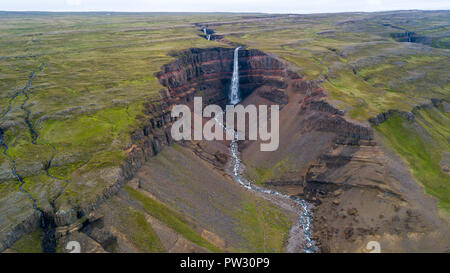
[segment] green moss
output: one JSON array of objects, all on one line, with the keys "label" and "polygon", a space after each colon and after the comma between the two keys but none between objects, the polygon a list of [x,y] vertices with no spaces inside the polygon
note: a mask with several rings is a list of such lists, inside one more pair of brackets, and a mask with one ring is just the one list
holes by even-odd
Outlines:
[{"label": "green moss", "polygon": [[[253,181],[257,184],[260,185],[269,177],[271,177],[272,173],[272,169],[268,169],[260,167],[259,168],[255,168],[254,173],[254,177],[253,175],[251,179]],[[253,173],[253,172],[249,172],[252,173]]]},{"label": "green moss", "polygon": [[50,208],[50,204],[57,196],[66,183],[66,181],[52,178],[46,175],[46,174],[43,170],[35,175],[29,176],[23,179],[24,181],[23,189],[27,191],[36,201],[36,205],[40,208]]},{"label": "green moss", "polygon": [[155,232],[152,228],[147,222],[144,215],[140,212],[136,210],[131,208],[127,208],[124,214],[120,216],[120,221],[122,225],[127,229],[124,231],[133,243],[142,251],[147,253],[160,252],[164,252],[165,250],[159,238]]},{"label": "green moss", "polygon": [[256,200],[256,199],[242,204],[241,209],[237,214],[237,218],[240,223],[238,232],[245,238],[248,240],[251,252],[283,252],[283,244],[286,240],[288,236],[290,226],[290,222],[286,215],[280,212],[280,210],[266,200]]},{"label": "green moss", "polygon": [[[71,160],[75,162],[70,164],[64,169],[72,170],[78,166],[77,162],[84,161],[85,166],[84,171],[112,166],[118,166],[125,157],[125,155],[121,148],[125,146],[129,139],[129,134],[137,125],[139,121],[133,118],[142,110],[137,104],[132,106],[123,108],[109,108],[90,114],[82,115],[72,119],[56,120],[50,120],[45,122],[42,126],[40,133],[39,143],[47,144],[48,143],[52,144],[57,150],[57,158],[64,156],[76,156]],[[67,171],[64,171],[65,175],[67,175]],[[64,168],[59,166],[60,169]]]},{"label": "green moss", "polygon": [[111,141],[112,124],[103,120],[99,119],[97,115],[83,115],[74,119],[60,120],[51,120],[43,124],[41,134],[40,141],[42,142],[55,144],[59,146],[74,147],[78,147],[80,148],[99,145],[107,141],[107,140]]},{"label": "green moss", "polygon": [[246,174],[249,178],[252,181],[256,184],[261,185],[265,182],[272,180],[277,180],[285,173],[289,172],[291,173],[297,171],[294,163],[294,159],[289,154],[285,157],[271,166],[265,168],[263,167],[256,167],[254,168],[247,166],[247,170]]},{"label": "green moss", "polygon": [[187,239],[192,242],[198,245],[208,249],[214,252],[221,252],[220,249],[201,237],[199,234],[197,234],[184,218],[183,216],[159,202],[150,198],[126,185],[125,190],[143,205],[147,213],[166,224]]},{"label": "green moss", "polygon": [[444,124],[449,125],[449,116],[435,109],[433,110],[422,110],[416,117],[417,121],[413,122],[408,122],[396,115],[376,128],[376,130],[382,134],[386,143],[401,155],[401,156],[408,164],[414,177],[423,185],[426,192],[438,198],[438,206],[448,212],[450,212],[450,176],[441,169],[440,162],[442,158],[442,152],[450,152],[450,146],[448,142],[449,136],[449,127],[443,127]]},{"label": "green moss", "polygon": [[411,106],[403,101],[398,100],[400,96],[399,94],[388,92],[382,89],[376,88],[369,83],[363,80],[360,76],[356,75],[350,70],[341,70],[336,72],[323,83],[323,87],[329,92],[329,99],[341,102],[341,108],[348,108],[348,115],[353,118],[364,121],[373,116],[389,109],[394,109],[409,110]]},{"label": "green moss", "polygon": [[94,170],[104,169],[105,168],[119,166],[123,161],[126,157],[126,155],[124,151],[120,150],[114,150],[110,151],[101,151],[97,153],[84,165],[80,168],[81,173],[88,172]]},{"label": "green moss", "polygon": [[33,144],[22,139],[14,141],[14,145],[8,148],[7,154],[16,161],[17,165],[17,173],[23,177],[25,173],[29,171],[28,169],[34,169],[38,166],[38,169],[43,168],[50,159],[52,155],[52,151],[47,148],[46,145]]},{"label": "green moss", "polygon": [[41,243],[41,230],[37,230],[30,234],[27,234],[23,236],[13,244],[10,248],[15,251],[19,253],[40,253],[42,252]]},{"label": "green moss", "polygon": [[[24,123],[25,113],[21,107],[26,98],[22,93],[11,102],[11,111],[1,122],[11,122],[12,126],[3,133],[9,148],[8,153],[17,161],[17,171],[27,182],[32,195],[48,199],[54,196],[43,196],[54,192],[36,186],[41,178],[47,189],[48,179],[35,173],[42,171],[54,155],[49,174],[62,179],[71,179],[73,172],[82,173],[91,172],[90,178],[94,188],[93,195],[106,184],[99,176],[101,169],[119,166],[125,157],[123,150],[129,143],[131,134],[149,119],[143,112],[143,104],[159,98],[159,91],[162,87],[154,74],[164,64],[174,60],[166,53],[191,47],[206,47],[216,43],[198,37],[197,29],[190,26],[158,29],[158,26],[177,25],[195,21],[194,17],[187,19],[183,16],[160,16],[155,14],[144,18],[114,16],[110,17],[68,14],[51,16],[40,14],[22,15],[25,17],[1,16],[0,20],[5,24],[0,33],[9,37],[0,37],[0,49],[5,57],[0,60],[0,88],[5,91],[0,96],[0,104],[6,109],[13,95],[26,86],[31,71],[36,71],[25,105],[30,112],[30,122],[38,135],[37,144],[32,144],[29,131]],[[86,193],[81,187],[68,187],[72,200],[83,200]],[[134,27],[150,29],[134,32],[121,31]],[[1,157],[0,163],[4,163],[7,158]],[[42,72],[37,70],[44,63]]]}]

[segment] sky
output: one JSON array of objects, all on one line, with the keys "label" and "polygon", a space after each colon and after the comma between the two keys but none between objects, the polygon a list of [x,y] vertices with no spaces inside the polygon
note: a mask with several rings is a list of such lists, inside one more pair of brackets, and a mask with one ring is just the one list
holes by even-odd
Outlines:
[{"label": "sky", "polygon": [[279,13],[316,13],[337,12],[360,11],[377,11],[396,10],[419,9],[427,10],[444,9],[450,9],[450,0],[341,0],[190,0],[186,1],[180,0],[69,0],[0,0],[0,10],[15,11],[116,11],[139,12],[252,12]]}]

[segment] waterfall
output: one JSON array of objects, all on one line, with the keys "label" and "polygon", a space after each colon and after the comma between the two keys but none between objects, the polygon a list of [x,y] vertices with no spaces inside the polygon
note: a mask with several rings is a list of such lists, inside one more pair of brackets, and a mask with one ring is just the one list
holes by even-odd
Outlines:
[{"label": "waterfall", "polygon": [[[256,185],[241,175],[240,171],[242,166],[238,147],[238,141],[239,137],[238,132],[232,130],[228,128],[216,118],[215,119],[217,124],[234,137],[230,144],[231,161],[230,161],[232,170],[229,170],[229,174],[235,182],[239,183],[243,188],[269,196],[273,196],[275,198],[281,198],[285,200],[290,200],[294,202],[298,208],[299,217],[298,220],[298,225],[293,226],[294,232],[299,232],[303,237],[304,241],[299,243],[305,244],[300,248],[307,253],[315,252],[315,243],[311,238],[311,217],[309,205],[306,201],[297,197],[281,193],[276,191],[263,188]],[[240,102],[239,89],[238,53],[239,47],[237,47],[234,52],[234,60],[233,71],[230,94],[230,104],[234,105]],[[296,245],[300,242],[294,240]]]},{"label": "waterfall", "polygon": [[412,36],[411,38],[412,34],[412,33],[408,31],[406,32],[407,38],[407,42],[412,42]]},{"label": "waterfall", "polygon": [[211,34],[208,34],[208,31],[206,27],[203,27],[202,30],[204,34],[206,39],[209,41],[211,40]]},{"label": "waterfall", "polygon": [[238,59],[238,52],[240,48],[241,47],[237,47],[234,51],[234,55],[233,72],[232,76],[230,92],[229,99],[229,104],[234,105],[240,102],[239,85],[239,73],[238,68],[239,70]]},{"label": "waterfall", "polygon": [[[304,241],[304,245],[301,247],[305,253],[311,253],[315,251],[315,242],[311,238],[311,222],[310,205],[304,200],[297,197],[284,194],[274,190],[267,189],[257,186],[253,183],[240,174],[241,166],[241,161],[239,157],[238,142],[238,133],[234,131],[234,138],[230,144],[231,160],[231,164],[232,168],[231,173],[232,179],[243,187],[249,190],[272,196],[282,198],[287,200],[291,200],[297,205],[299,210],[298,225],[294,226],[295,232],[299,231],[303,236]],[[225,130],[230,130],[223,126],[223,123],[222,126]],[[298,245],[298,242],[294,243]]]},{"label": "waterfall", "polygon": [[205,37],[209,42],[211,39],[211,34],[208,34],[207,28],[205,27],[203,27],[202,30],[205,35]]}]

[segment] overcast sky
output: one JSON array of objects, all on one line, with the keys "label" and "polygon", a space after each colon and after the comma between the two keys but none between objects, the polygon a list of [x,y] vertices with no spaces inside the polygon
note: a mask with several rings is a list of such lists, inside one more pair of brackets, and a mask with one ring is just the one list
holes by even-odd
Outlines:
[{"label": "overcast sky", "polygon": [[187,1],[177,0],[88,0],[0,0],[0,10],[31,11],[140,11],[145,12],[158,11],[177,12],[181,11],[190,12],[256,12],[279,13],[314,13],[329,12],[362,11],[402,10],[411,9],[424,9],[428,10],[437,9],[450,9],[450,0],[189,0]]}]

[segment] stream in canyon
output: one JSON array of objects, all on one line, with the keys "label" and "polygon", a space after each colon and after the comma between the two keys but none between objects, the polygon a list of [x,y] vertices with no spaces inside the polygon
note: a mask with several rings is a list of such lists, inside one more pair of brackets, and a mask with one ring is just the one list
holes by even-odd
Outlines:
[{"label": "stream in canyon", "polygon": [[211,34],[208,34],[207,29],[205,28],[203,28],[203,33],[204,33],[207,40],[210,41],[211,39]]},{"label": "stream in canyon", "polygon": [[[292,201],[296,207],[295,211],[299,214],[298,223],[291,228],[290,234],[287,247],[288,252],[292,252],[298,250],[308,253],[311,253],[315,251],[315,243],[311,238],[311,215],[309,205],[306,201],[297,197],[284,194],[274,190],[267,189],[257,186],[244,177],[241,173],[242,166],[240,158],[240,154],[238,148],[238,133],[235,131],[230,132],[223,123],[221,123],[216,119],[219,125],[230,134],[234,135],[234,137],[230,144],[230,151],[231,157],[229,174],[235,182],[239,183],[242,187],[262,195],[280,205],[286,207],[285,205],[290,206]],[[229,98],[229,103],[234,105],[240,102],[239,85],[239,75],[238,54],[240,47],[237,47],[234,52],[233,72]],[[297,245],[302,244],[301,247]]]}]

